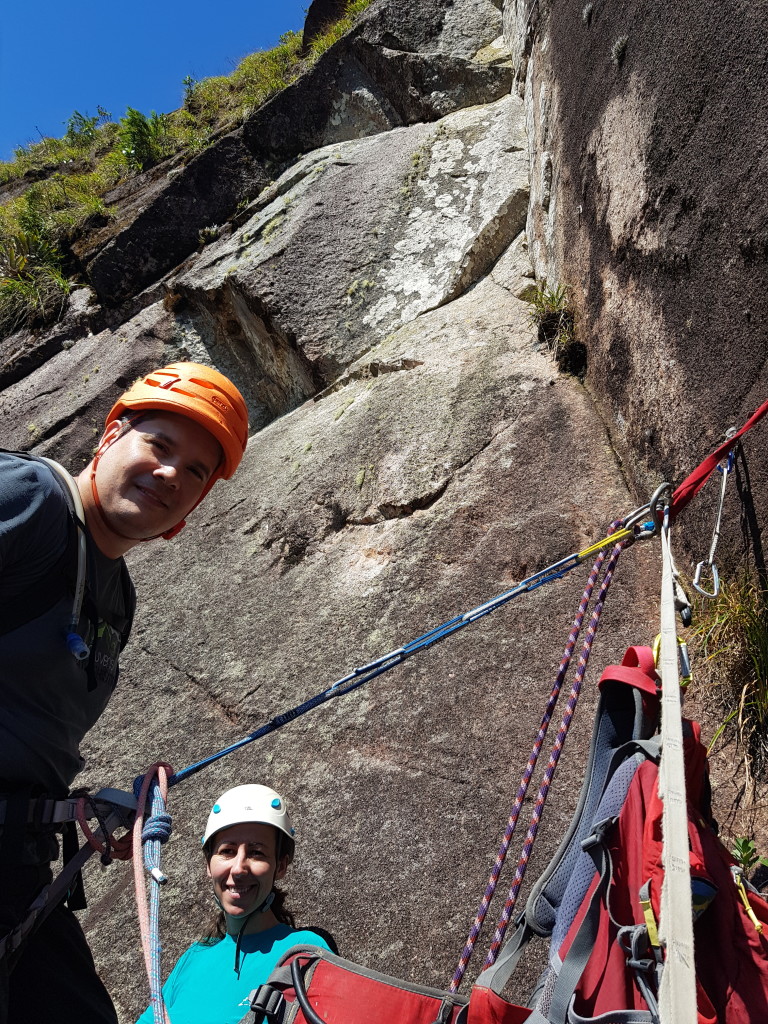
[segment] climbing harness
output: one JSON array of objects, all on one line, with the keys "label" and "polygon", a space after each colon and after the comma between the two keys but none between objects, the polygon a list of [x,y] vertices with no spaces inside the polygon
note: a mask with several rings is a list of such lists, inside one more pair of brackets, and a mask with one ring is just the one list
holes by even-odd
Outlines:
[{"label": "climbing harness", "polygon": [[[717,469],[721,476],[721,485],[719,503],[710,547],[707,559],[698,563],[695,570],[693,585],[697,592],[707,598],[715,598],[719,595],[720,586],[719,575],[714,559],[719,537],[725,496],[729,476],[734,467],[735,457],[735,449],[731,448],[724,463],[718,464]],[[708,571],[712,580],[711,590],[707,590],[702,583],[702,576]],[[726,433],[726,440],[731,439],[735,433],[735,428],[730,428]]]},{"label": "climbing harness", "polygon": [[[47,886],[43,888],[27,911],[25,918],[11,931],[0,938],[0,960],[15,953],[29,936],[66,897],[78,874],[91,855],[98,849],[99,838],[93,835],[93,844],[86,842],[71,859],[66,862],[58,876]],[[133,817],[136,802],[129,795],[115,789],[103,789],[88,799],[87,806],[100,823],[100,830],[104,839],[117,828],[128,826]],[[54,801],[49,822],[62,823],[77,819],[80,797],[63,801]]]}]

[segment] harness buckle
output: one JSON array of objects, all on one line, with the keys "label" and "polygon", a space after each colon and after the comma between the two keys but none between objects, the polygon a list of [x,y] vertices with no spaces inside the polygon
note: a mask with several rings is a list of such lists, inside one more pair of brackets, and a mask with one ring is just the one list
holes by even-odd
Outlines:
[{"label": "harness buckle", "polygon": [[250,1008],[254,1015],[254,1024],[260,1024],[266,1018],[271,1021],[277,1018],[284,1000],[282,993],[268,984],[263,984],[250,993]]}]

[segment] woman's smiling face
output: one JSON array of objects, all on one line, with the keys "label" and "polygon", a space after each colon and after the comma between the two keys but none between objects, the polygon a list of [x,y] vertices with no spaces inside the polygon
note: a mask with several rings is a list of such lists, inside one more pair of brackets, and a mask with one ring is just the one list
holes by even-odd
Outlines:
[{"label": "woman's smiling face", "polygon": [[246,822],[223,829],[213,837],[211,853],[206,871],[212,880],[216,897],[230,924],[240,923],[262,904],[272,890],[275,881],[283,877],[287,868],[287,856],[277,863],[276,850],[277,833],[273,826],[260,823]]}]

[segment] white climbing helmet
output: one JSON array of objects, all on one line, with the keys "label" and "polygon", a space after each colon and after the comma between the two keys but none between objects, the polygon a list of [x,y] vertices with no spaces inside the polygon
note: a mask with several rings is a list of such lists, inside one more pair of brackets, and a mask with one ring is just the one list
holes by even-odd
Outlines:
[{"label": "white climbing helmet", "polygon": [[245,784],[226,791],[214,804],[208,818],[202,841],[204,846],[218,832],[233,825],[250,822],[272,825],[286,836],[289,841],[291,850],[294,840],[294,831],[285,800],[276,792],[267,786],[256,784]]}]

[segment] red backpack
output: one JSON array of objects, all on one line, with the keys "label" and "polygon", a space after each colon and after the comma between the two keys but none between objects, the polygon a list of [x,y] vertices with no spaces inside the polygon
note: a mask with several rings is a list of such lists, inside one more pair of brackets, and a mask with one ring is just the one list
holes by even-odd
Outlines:
[{"label": "red backpack", "polygon": [[[549,966],[530,1002],[529,1024],[581,1024],[598,1021],[614,1024],[658,1024],[657,994],[665,959],[656,934],[664,873],[662,865],[662,803],[658,794],[659,743],[651,734],[658,720],[657,678],[651,649],[634,647],[628,650],[621,665],[607,668],[600,682],[602,694],[584,786],[567,838],[533,890],[526,906],[525,918],[493,967],[483,973],[476,984],[499,996],[532,934],[550,937]],[[698,1016],[698,1024],[760,1024],[768,1018],[768,904],[746,880],[719,839],[711,813],[707,758],[697,723],[683,719]],[[626,738],[626,724],[635,707],[632,735]]]},{"label": "red backpack", "polygon": [[[662,805],[657,792],[659,695],[653,655],[649,648],[630,647],[620,666],[610,666],[603,674],[589,758],[577,808],[562,845],[530,893],[524,917],[494,966],[484,971],[474,985],[469,999],[385,977],[316,948],[290,950],[252,1001],[256,1024],[267,1018],[271,1024],[627,1024],[660,1024],[656,999],[665,959],[656,934],[663,878],[661,825]],[[761,1024],[768,1021],[768,915],[768,904],[745,880],[717,836],[710,809],[707,761],[698,724],[684,720],[689,845],[693,902],[698,1024]],[[549,964],[526,1008],[510,1003],[500,995],[533,934],[550,938]]]}]

